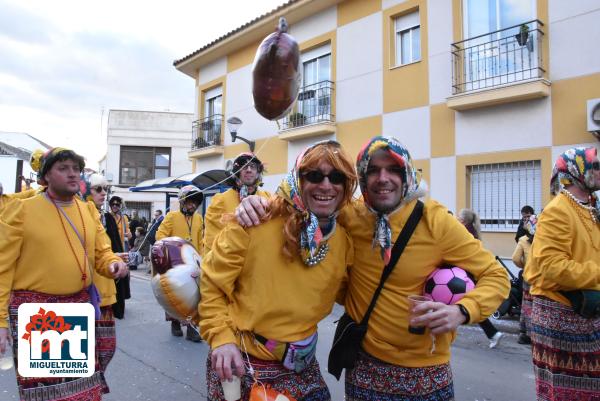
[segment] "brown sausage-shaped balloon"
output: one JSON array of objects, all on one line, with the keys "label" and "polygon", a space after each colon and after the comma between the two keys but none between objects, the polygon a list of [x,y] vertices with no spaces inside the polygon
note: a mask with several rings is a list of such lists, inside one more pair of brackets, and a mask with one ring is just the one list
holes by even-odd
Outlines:
[{"label": "brown sausage-shaped balloon", "polygon": [[265,38],[260,45],[255,56],[253,67],[253,96],[256,110],[261,115],[269,120],[275,120],[283,118],[292,108],[297,98],[301,79],[300,70],[300,56],[299,47],[295,39],[287,33],[287,23],[285,18],[281,17],[276,31]]}]

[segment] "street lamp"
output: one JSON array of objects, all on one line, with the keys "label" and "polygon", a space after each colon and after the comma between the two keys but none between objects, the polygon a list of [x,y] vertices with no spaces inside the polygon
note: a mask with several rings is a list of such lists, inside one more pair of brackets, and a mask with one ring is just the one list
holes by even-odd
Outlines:
[{"label": "street lamp", "polygon": [[230,117],[227,121],[227,125],[231,135],[232,143],[239,139],[248,144],[251,152],[254,152],[255,148],[255,141],[250,141],[243,137],[238,135],[237,132],[239,128],[242,124],[242,120],[237,117]]}]

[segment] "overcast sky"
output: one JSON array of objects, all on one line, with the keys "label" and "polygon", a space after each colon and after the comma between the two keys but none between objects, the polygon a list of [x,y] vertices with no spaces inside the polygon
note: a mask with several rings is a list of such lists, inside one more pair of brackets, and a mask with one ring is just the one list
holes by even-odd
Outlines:
[{"label": "overcast sky", "polygon": [[89,167],[95,168],[106,150],[106,119],[109,109],[193,112],[194,98],[194,80],[175,69],[172,63],[217,38],[285,2],[285,0],[177,0],[161,1],[105,0],[101,1],[57,0],[0,0],[0,131],[26,132],[53,146],[66,146],[76,150],[87,158]]}]

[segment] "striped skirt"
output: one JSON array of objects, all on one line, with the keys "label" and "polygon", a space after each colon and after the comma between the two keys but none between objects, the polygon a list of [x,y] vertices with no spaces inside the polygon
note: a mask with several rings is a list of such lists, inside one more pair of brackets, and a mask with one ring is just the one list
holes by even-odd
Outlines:
[{"label": "striped skirt", "polygon": [[[249,355],[250,363],[254,370],[256,379],[260,383],[282,393],[286,392],[298,401],[330,401],[331,397],[325,382],[321,374],[319,365],[316,360],[300,373],[286,369],[279,361],[265,361]],[[224,396],[220,381],[216,373],[212,368],[211,363],[211,352],[209,352],[207,359],[206,377],[207,385],[207,401],[224,401]],[[255,381],[254,377],[246,372],[241,381],[241,401],[248,401],[251,389]]]},{"label": "striped skirt", "polygon": [[520,323],[520,332],[530,336],[531,328],[531,320],[532,306],[533,296],[529,293],[530,286],[527,282],[523,281],[523,293],[521,306]]},{"label": "striped skirt", "polygon": [[[106,369],[109,363],[112,359],[116,350],[116,337],[115,322],[111,305],[101,307],[101,316],[99,320],[96,320],[95,327],[96,349],[96,353],[100,368],[102,372],[106,372]],[[104,389],[105,394],[109,392],[108,385]]]},{"label": "striped skirt", "polygon": [[454,399],[454,394],[452,376],[450,365],[446,364],[417,368],[411,368],[390,364],[371,356],[364,352],[360,352],[354,368],[350,371],[346,370],[345,381],[345,401],[445,401]]},{"label": "striped skirt", "polygon": [[569,401],[573,400],[584,401],[600,400],[600,318],[587,319],[578,315],[568,306],[544,297],[534,296],[532,312],[532,330],[531,334],[532,344],[534,371],[536,378],[536,387],[537,399],[541,401]]},{"label": "striped skirt", "polygon": [[20,399],[26,401],[101,401],[103,393],[108,392],[108,388],[96,354],[96,372],[90,377],[77,378],[67,377],[33,378],[27,378],[20,376],[17,369],[18,363],[18,306],[24,303],[82,303],[89,302],[89,295],[85,289],[78,293],[70,295],[52,295],[29,291],[13,291],[10,297],[9,310],[10,330],[13,342],[12,346],[15,364],[15,368]]}]

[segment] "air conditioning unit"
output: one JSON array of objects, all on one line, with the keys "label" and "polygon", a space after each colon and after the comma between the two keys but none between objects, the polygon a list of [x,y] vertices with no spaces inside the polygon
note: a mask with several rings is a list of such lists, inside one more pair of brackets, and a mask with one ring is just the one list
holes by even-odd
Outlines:
[{"label": "air conditioning unit", "polygon": [[591,99],[587,101],[587,130],[593,134],[596,138],[596,139],[600,140],[600,97],[595,99]]}]

